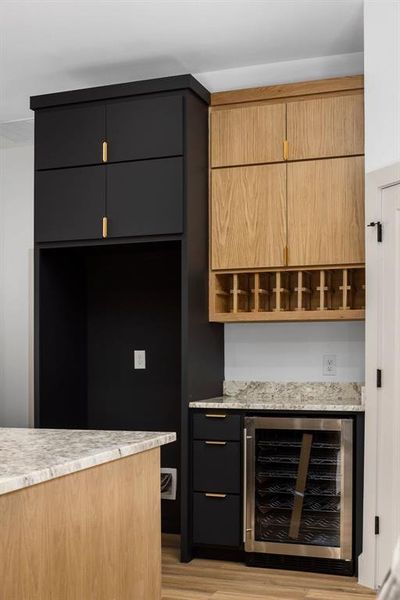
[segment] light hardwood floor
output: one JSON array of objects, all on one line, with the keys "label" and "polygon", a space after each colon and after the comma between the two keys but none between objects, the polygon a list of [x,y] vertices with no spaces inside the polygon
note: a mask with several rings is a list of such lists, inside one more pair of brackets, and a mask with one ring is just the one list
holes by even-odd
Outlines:
[{"label": "light hardwood floor", "polygon": [[371,600],[376,597],[372,592],[358,585],[355,578],[294,572],[290,571],[250,568],[238,563],[195,559],[190,564],[180,564],[176,540],[170,538],[164,541],[162,557],[162,600]]}]

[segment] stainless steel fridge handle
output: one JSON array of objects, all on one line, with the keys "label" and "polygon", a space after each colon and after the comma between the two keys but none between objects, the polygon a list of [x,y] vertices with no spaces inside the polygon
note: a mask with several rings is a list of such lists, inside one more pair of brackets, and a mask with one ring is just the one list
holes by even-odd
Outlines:
[{"label": "stainless steel fridge handle", "polygon": [[244,428],[243,433],[243,543],[246,544],[247,530],[247,428]]}]

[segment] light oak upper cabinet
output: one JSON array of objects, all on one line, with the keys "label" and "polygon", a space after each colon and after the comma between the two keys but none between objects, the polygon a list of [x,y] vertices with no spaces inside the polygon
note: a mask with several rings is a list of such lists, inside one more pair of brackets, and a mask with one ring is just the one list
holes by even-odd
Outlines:
[{"label": "light oak upper cabinet", "polygon": [[300,160],[314,158],[334,157],[364,154],[364,137],[363,94],[357,94],[319,98],[287,103],[287,124],[288,160]]},{"label": "light oak upper cabinet", "polygon": [[334,265],[360,263],[364,263],[364,157],[347,157],[342,158],[292,163],[288,164],[287,184],[288,198],[288,230],[289,266],[309,265]]},{"label": "light oak upper cabinet", "polygon": [[211,112],[211,167],[216,167],[278,162],[283,160],[283,142],[286,136],[286,105],[282,103],[220,109]]},{"label": "light oak upper cabinet", "polygon": [[211,178],[212,194],[211,214],[212,228],[212,269],[235,269],[259,267],[278,267],[284,265],[284,250],[286,243],[286,164],[230,168],[213,170]]}]

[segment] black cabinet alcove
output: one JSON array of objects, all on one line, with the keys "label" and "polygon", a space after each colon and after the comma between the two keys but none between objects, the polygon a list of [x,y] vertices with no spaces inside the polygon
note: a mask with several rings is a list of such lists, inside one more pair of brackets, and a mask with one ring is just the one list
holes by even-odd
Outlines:
[{"label": "black cabinet alcove", "polygon": [[[189,472],[190,456],[188,402],[221,394],[223,377],[223,327],[208,321],[208,93],[191,75],[174,77],[31,97],[31,107],[35,112],[35,422],[37,427],[119,429],[177,431],[179,441],[162,449],[162,465],[178,469],[178,500],[162,502],[163,532],[181,532],[183,561],[191,558],[189,534],[191,527]],[[134,350],[146,350],[146,370],[134,370]]]}]

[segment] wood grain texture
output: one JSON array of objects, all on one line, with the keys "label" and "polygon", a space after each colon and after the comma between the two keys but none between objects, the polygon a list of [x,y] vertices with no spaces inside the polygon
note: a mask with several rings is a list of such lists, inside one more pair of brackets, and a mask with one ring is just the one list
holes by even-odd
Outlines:
[{"label": "wood grain texture", "polygon": [[295,83],[283,84],[237,90],[218,92],[211,94],[211,105],[214,106],[244,102],[250,102],[280,98],[285,98],[315,94],[335,92],[346,90],[364,89],[364,80],[363,75],[356,75],[354,76],[342,77],[325,79]]},{"label": "wood grain texture", "polygon": [[0,567],[1,597],[8,600],[132,600],[159,600],[161,583],[160,484],[159,474],[160,452],[158,448],[20,490],[0,497]]},{"label": "wood grain texture", "polygon": [[212,269],[249,268],[283,266],[283,250],[286,243],[286,165],[278,164],[213,170],[211,176],[211,226],[212,248]]},{"label": "wood grain texture", "polygon": [[346,264],[363,263],[364,257],[364,157],[348,157],[342,158],[301,162],[288,164],[287,186],[289,266],[294,266]]},{"label": "wood grain texture", "polygon": [[287,136],[289,148],[288,159],[293,160],[364,154],[364,107],[362,94],[340,96],[324,97],[298,102],[291,102],[287,104]]},{"label": "wood grain texture", "polygon": [[168,545],[163,548],[162,569],[162,600],[371,600],[377,596],[370,590],[359,585],[355,578],[339,576],[248,567],[240,563],[197,559],[188,564],[179,563],[177,550],[169,540]]},{"label": "wood grain texture", "polygon": [[210,309],[210,321],[215,322],[281,322],[290,321],[294,322],[311,321],[326,321],[361,320],[365,319],[365,309],[340,310],[338,309],[327,310],[285,311],[272,312],[270,311],[264,312],[242,312],[234,313],[230,312],[224,313],[219,313]]},{"label": "wood grain texture", "polygon": [[211,128],[210,132],[211,146],[211,167],[230,166],[283,161],[283,143],[286,133],[286,105],[280,102],[279,104],[261,105],[227,109],[211,112]]}]

